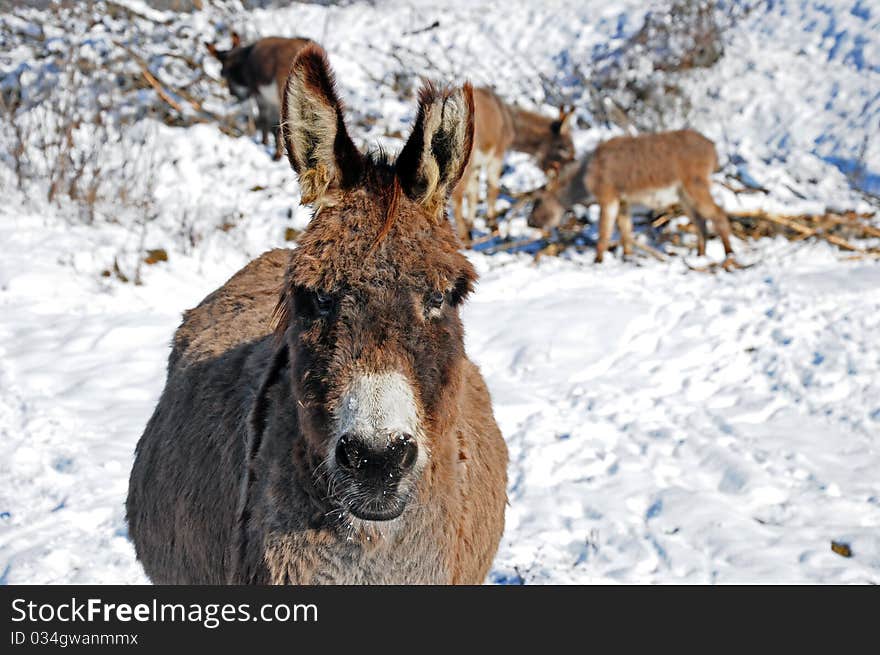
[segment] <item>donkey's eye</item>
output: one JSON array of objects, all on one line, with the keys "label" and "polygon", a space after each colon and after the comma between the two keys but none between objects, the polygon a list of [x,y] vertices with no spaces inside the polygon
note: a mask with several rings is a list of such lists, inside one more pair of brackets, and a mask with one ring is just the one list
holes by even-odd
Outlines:
[{"label": "donkey's eye", "polygon": [[298,314],[307,320],[313,320],[326,317],[333,313],[338,300],[333,294],[321,291],[304,286],[297,285],[293,290],[293,295]]},{"label": "donkey's eye", "polygon": [[429,316],[434,317],[439,316],[441,310],[445,299],[445,294],[438,291],[433,291],[427,297],[425,306],[426,312]]},{"label": "donkey's eye", "polygon": [[320,292],[315,292],[314,297],[314,302],[316,313],[321,316],[326,316],[330,314],[333,308],[334,301],[331,295]]}]

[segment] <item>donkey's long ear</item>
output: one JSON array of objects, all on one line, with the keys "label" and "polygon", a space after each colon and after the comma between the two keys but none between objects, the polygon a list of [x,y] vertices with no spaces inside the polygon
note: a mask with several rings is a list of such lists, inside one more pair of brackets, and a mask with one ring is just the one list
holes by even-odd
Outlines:
[{"label": "donkey's long ear", "polygon": [[433,213],[440,209],[461,177],[470,157],[473,140],[474,124],[474,111],[473,90],[469,83],[458,89],[438,89],[427,81],[420,90],[418,114],[412,134],[398,157],[396,165],[397,175],[402,187],[409,197],[419,202]]},{"label": "donkey's long ear", "polygon": [[559,134],[570,134],[572,122],[575,114],[576,107],[573,105],[563,106],[560,107],[560,125]]},{"label": "donkey's long ear", "polygon": [[222,53],[217,50],[215,43],[211,42],[204,42],[204,44],[209,53],[216,58],[222,60],[223,58]]},{"label": "donkey's long ear", "polygon": [[299,177],[303,204],[322,201],[329,192],[355,184],[360,178],[363,166],[363,157],[352,141],[345,127],[342,105],[337,96],[333,75],[323,49],[313,44],[304,48],[292,63],[282,100],[281,133],[289,161]]}]

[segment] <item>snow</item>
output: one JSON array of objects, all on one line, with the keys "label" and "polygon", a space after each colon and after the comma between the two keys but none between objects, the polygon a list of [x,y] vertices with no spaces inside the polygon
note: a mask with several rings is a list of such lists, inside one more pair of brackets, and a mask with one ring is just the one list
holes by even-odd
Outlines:
[{"label": "snow", "polygon": [[[710,276],[689,270],[679,258],[592,264],[592,252],[535,260],[529,254],[468,254],[482,277],[464,312],[467,351],[484,373],[510,454],[507,524],[488,583],[880,583],[880,300],[880,262],[848,259],[829,244],[776,238],[733,245],[752,269]],[[104,174],[120,180],[128,146],[140,139],[155,188],[152,215],[141,231],[130,208],[105,209],[89,224],[69,204],[45,202],[45,192],[17,190],[7,154],[8,134],[0,133],[0,391],[0,581],[7,583],[147,583],[126,534],[124,503],[133,449],[162,389],[170,339],[184,312],[263,250],[286,245],[285,228],[303,229],[310,220],[293,173],[252,138],[226,136],[209,123],[174,129],[145,117],[105,154],[118,162]],[[832,208],[872,209],[845,173],[861,169],[866,192],[880,172],[880,9],[872,2],[788,0],[763,4],[732,29],[722,61],[683,82],[692,94],[690,124],[717,141],[722,160],[771,191],[737,196],[716,184],[715,197],[729,210],[756,207],[787,213]],[[532,75],[552,71],[557,62],[614,50],[639,27],[648,3],[632,2],[507,2],[425,4],[394,2],[172,15],[127,3],[142,14],[180,22],[197,41],[215,39],[215,25],[232,25],[247,38],[271,34],[311,36],[327,45],[358,143],[398,148],[413,118],[415,104],[392,91],[393,51],[413,64],[415,79],[429,63],[452,78],[494,83],[502,95],[549,113]],[[525,155],[512,154],[502,182],[521,191],[541,181],[541,175]],[[1,56],[0,77],[25,65],[34,86],[53,72],[30,61],[29,46],[21,45]],[[141,285],[117,279],[113,263],[131,280],[145,248],[166,248],[169,261],[140,267]],[[581,125],[574,137],[581,154],[616,131]],[[38,33],[36,15],[21,12],[10,22],[18,33]],[[532,234],[520,215],[503,228],[525,238]],[[98,32],[80,37],[94,54],[107,45]],[[854,556],[845,559],[831,551],[831,540],[848,543]],[[721,244],[712,239],[707,258],[721,260]],[[80,38],[48,29],[54,40]],[[440,28],[406,36],[438,20]]]},{"label": "snow", "polygon": [[[840,271],[837,262],[819,268],[814,252],[785,264],[716,279],[669,272],[662,296],[649,287],[659,272],[653,267],[604,269],[587,276],[560,263],[529,268],[510,264],[485,272],[479,294],[464,315],[472,324],[468,343],[489,379],[500,424],[511,449],[511,502],[506,536],[491,580],[510,581],[524,576],[528,582],[861,582],[877,579],[880,497],[872,470],[878,463],[877,447],[880,364],[874,335],[880,323],[880,272],[873,264]],[[838,533],[863,546],[865,558],[845,563],[829,549]]]}]

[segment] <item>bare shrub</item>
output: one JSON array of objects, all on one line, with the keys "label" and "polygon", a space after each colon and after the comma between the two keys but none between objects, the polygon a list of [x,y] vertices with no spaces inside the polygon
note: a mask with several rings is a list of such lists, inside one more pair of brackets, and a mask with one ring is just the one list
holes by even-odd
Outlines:
[{"label": "bare shrub", "polygon": [[687,75],[695,75],[715,65],[723,56],[725,35],[729,28],[746,15],[757,5],[757,0],[669,0],[666,4],[647,12],[640,28],[618,48],[599,54],[590,64],[572,63],[570,73],[579,80],[594,118],[601,122],[618,125],[629,131],[653,131],[673,128],[687,123],[692,106],[681,84]]}]

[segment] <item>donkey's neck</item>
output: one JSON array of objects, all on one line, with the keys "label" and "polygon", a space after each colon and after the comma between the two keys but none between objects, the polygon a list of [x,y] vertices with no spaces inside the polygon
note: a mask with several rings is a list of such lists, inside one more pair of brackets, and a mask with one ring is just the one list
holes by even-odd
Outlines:
[{"label": "donkey's neck", "polygon": [[539,150],[549,137],[550,129],[553,120],[534,112],[518,108],[509,108],[513,123],[514,133],[512,149],[532,154]]},{"label": "donkey's neck", "polygon": [[591,196],[585,182],[586,174],[589,162],[589,158],[585,158],[579,161],[572,162],[563,167],[559,173],[560,185],[556,191],[556,195],[559,201],[564,207],[569,208],[576,204],[586,204],[589,200]]}]

